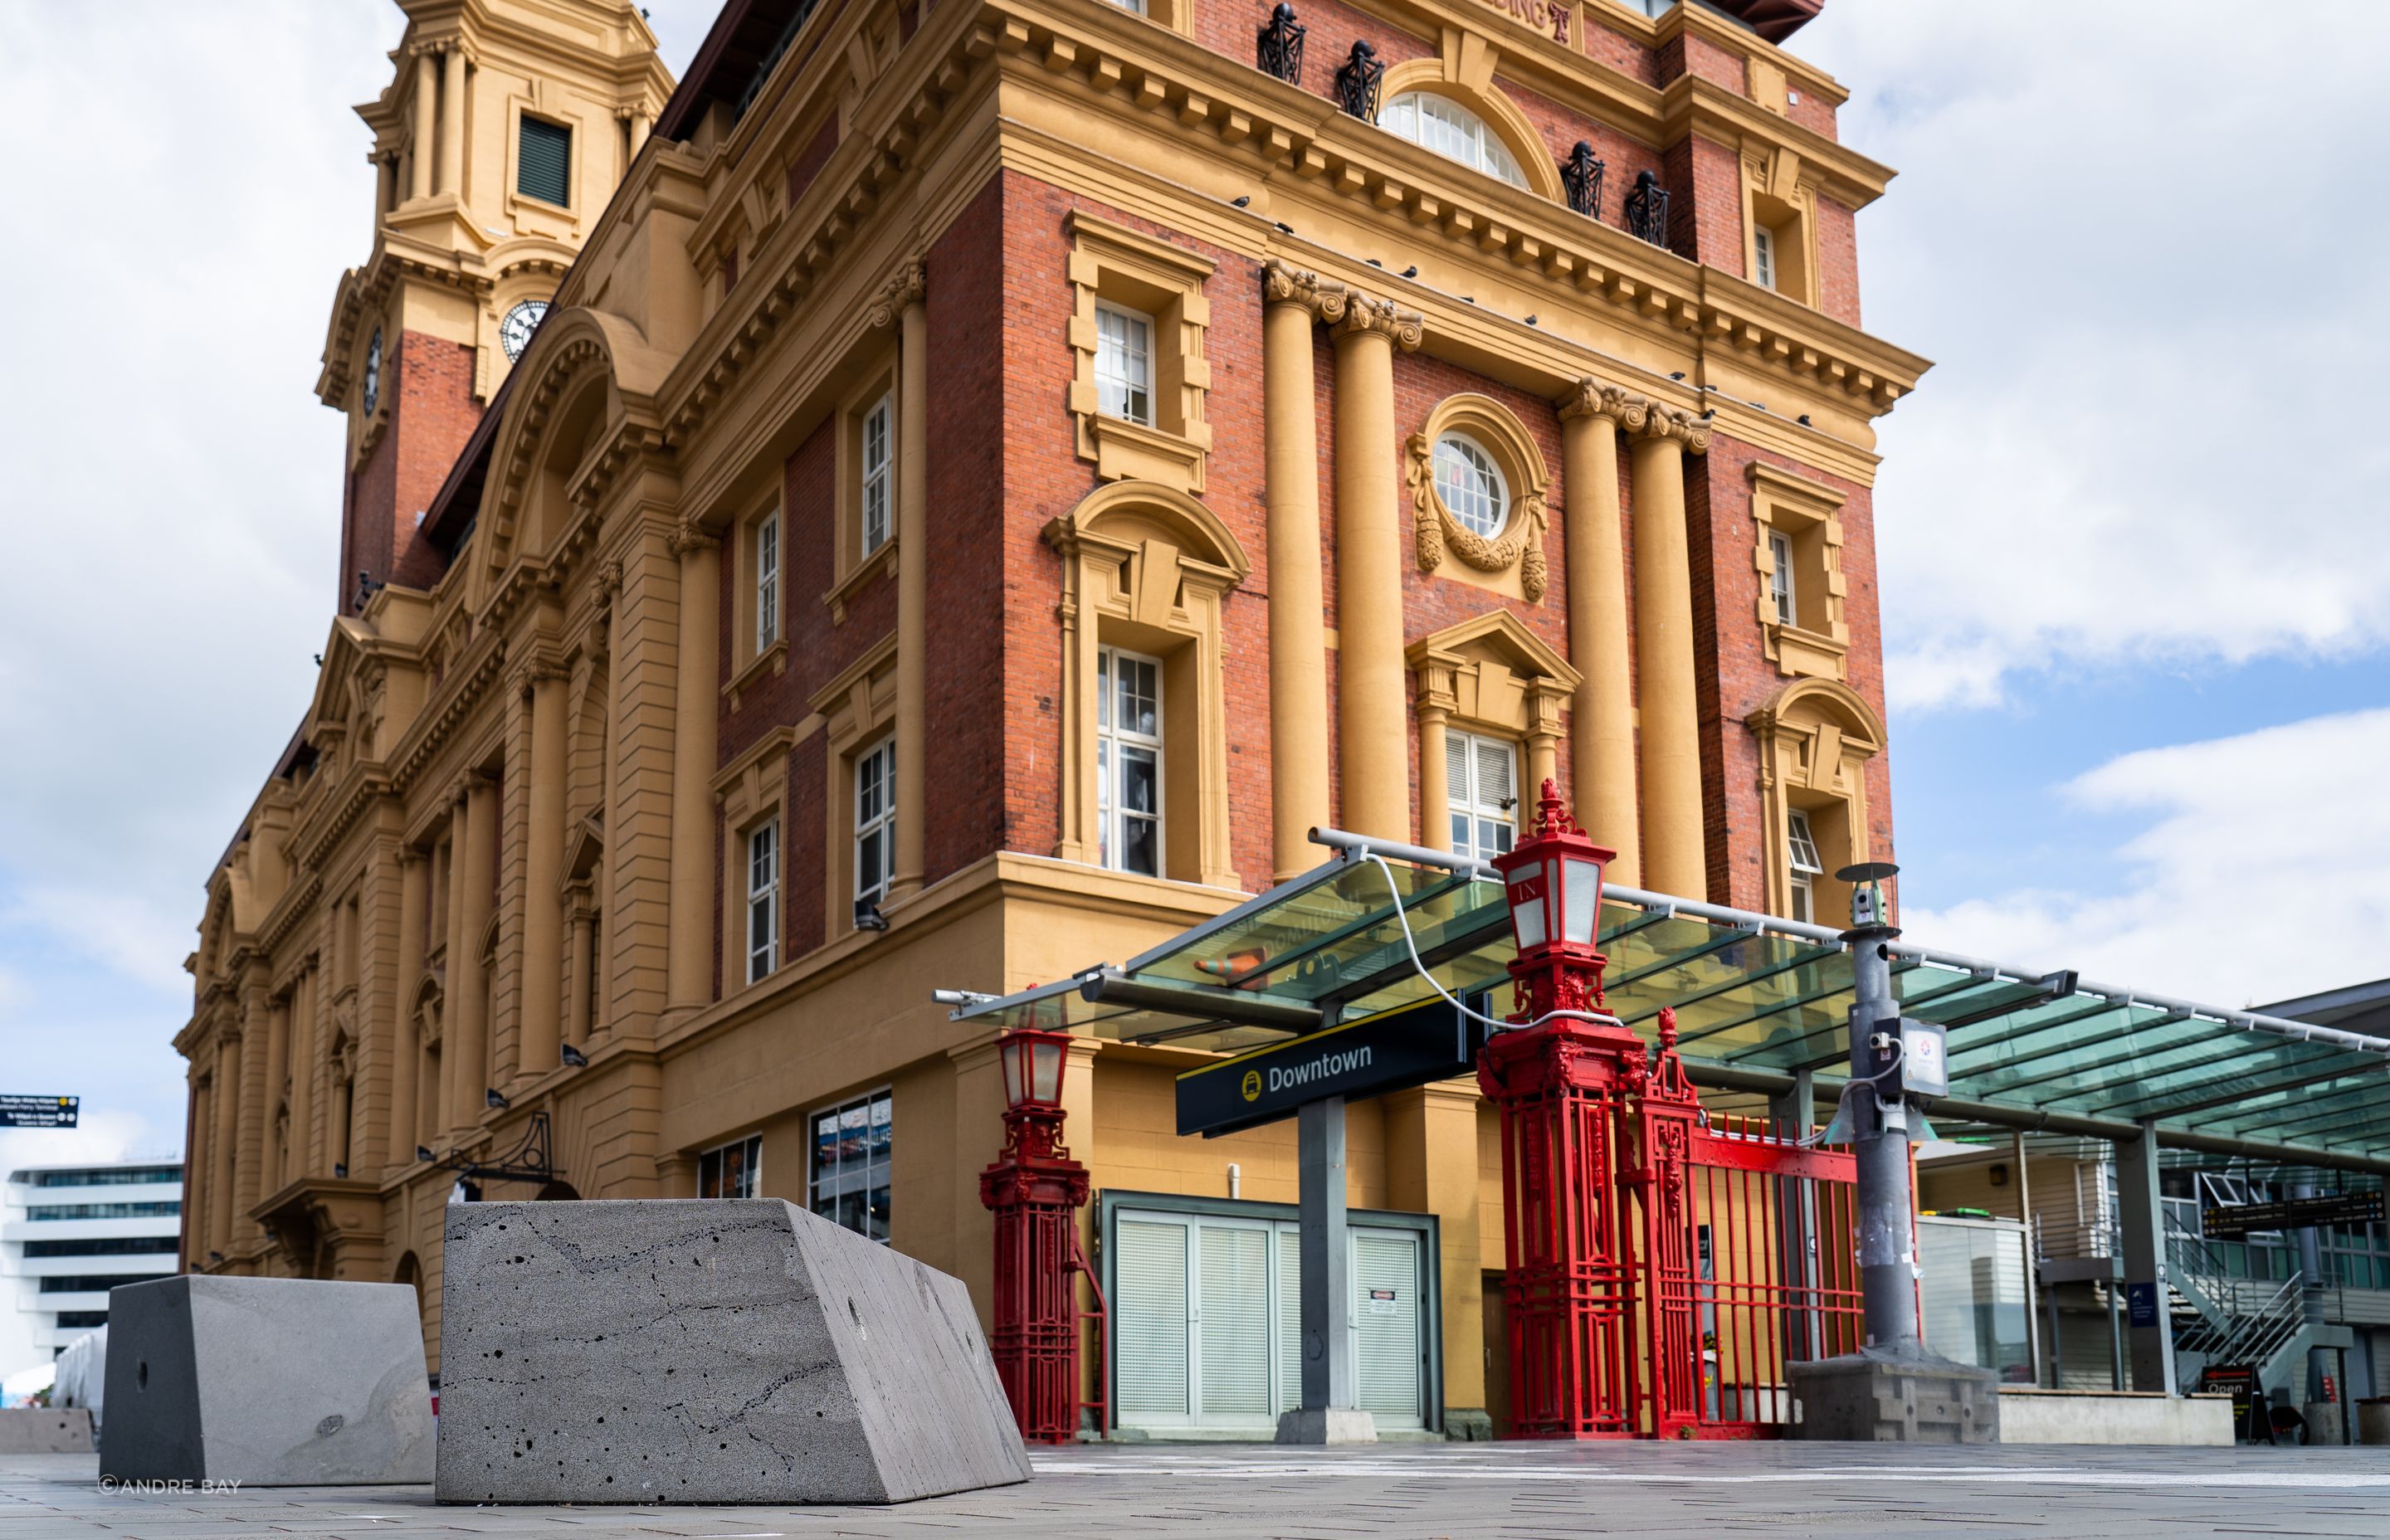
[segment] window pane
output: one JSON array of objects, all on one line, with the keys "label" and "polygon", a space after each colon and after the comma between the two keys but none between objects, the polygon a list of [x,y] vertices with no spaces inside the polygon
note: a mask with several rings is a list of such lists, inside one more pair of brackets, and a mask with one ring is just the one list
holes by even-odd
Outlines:
[{"label": "window pane", "polygon": [[1148,427],[1151,423],[1150,398],[1151,386],[1150,327],[1148,318],[1107,306],[1099,306],[1096,370],[1100,412]]},{"label": "window pane", "polygon": [[1459,434],[1446,434],[1439,439],[1431,456],[1437,494],[1456,520],[1473,533],[1489,538],[1497,534],[1508,520],[1507,489],[1497,467],[1480,446]]}]

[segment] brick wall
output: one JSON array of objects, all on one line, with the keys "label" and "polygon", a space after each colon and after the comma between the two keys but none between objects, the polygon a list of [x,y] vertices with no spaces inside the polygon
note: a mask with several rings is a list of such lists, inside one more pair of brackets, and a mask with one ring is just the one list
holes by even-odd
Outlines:
[{"label": "brick wall", "polygon": [[388,421],[379,441],[349,479],[337,592],[339,612],[353,613],[359,571],[369,572],[374,580],[429,590],[445,570],[445,558],[418,533],[417,517],[429,507],[482,416],[482,404],[473,394],[475,350],[413,331],[401,331],[396,345],[386,349],[383,389],[389,392]]},{"label": "brick wall", "polygon": [[[1761,818],[1758,745],[1743,719],[1792,681],[1767,659],[1757,615],[1760,579],[1754,559],[1756,539],[1747,467],[1756,461],[1830,486],[1843,494],[1844,618],[1849,628],[1848,683],[1881,717],[1884,710],[1879,600],[1870,495],[1866,488],[1756,446],[1717,434],[1707,456],[1688,461],[1687,488],[1689,532],[1693,559],[1694,624],[1711,900],[1743,907],[1766,910],[1765,847]],[[1868,805],[1872,858],[1894,858],[1887,754],[1879,753],[1868,767]]]},{"label": "brick wall", "polygon": [[1820,309],[1831,317],[1857,327],[1862,324],[1856,241],[1856,212],[1822,196],[1816,200],[1817,241],[1819,267]]}]

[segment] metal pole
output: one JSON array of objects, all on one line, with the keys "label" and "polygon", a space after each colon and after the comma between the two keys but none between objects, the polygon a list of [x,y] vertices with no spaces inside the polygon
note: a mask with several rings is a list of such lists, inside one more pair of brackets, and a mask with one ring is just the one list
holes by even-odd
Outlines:
[{"label": "metal pole", "polygon": [[[1858,1249],[1867,1341],[1870,1346],[1908,1356],[1923,1352],[1918,1328],[1907,1111],[1902,1102],[1884,1103],[1869,1088],[1852,1098],[1859,1229]],[[1899,1011],[1892,992],[1888,926],[1876,924],[1857,926],[1846,935],[1852,946],[1855,980],[1849,1028],[1854,1078],[1868,1075],[1870,1058],[1867,1041],[1881,1022],[1896,1022]]]},{"label": "metal pole", "polygon": [[1302,1405],[1306,1409],[1353,1407],[1356,1389],[1352,1360],[1345,1154],[1345,1102],[1341,1096],[1304,1104],[1298,1110],[1302,1357]]},{"label": "metal pole", "polygon": [[2126,1290],[2147,1288],[2154,1313],[2152,1324],[2127,1326],[2132,1389],[2178,1393],[2167,1287],[2163,1201],[2159,1191],[2159,1149],[2155,1128],[2144,1125],[2139,1138],[2115,1145]]},{"label": "metal pole", "polygon": [[2018,1210],[2023,1227],[2025,1315],[2028,1341],[2028,1364],[2037,1386],[2040,1381],[2039,1316],[2037,1310],[2037,1265],[2024,1136],[2024,1130],[2011,1130],[2012,1158],[2015,1165]]}]

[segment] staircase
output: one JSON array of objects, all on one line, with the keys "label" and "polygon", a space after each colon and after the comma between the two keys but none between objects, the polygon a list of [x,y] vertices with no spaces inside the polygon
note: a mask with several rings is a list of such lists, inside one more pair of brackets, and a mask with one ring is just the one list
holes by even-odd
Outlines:
[{"label": "staircase", "polygon": [[2294,1403],[2303,1399],[2306,1356],[2310,1348],[2349,1344],[2349,1329],[2328,1322],[2328,1295],[2302,1273],[2282,1280],[2231,1277],[2217,1247],[2176,1225],[2169,1214],[2166,1240],[2169,1304],[2178,1371],[2192,1389],[2205,1389],[2206,1368],[2249,1366],[2269,1399],[2277,1389],[2289,1389]]}]

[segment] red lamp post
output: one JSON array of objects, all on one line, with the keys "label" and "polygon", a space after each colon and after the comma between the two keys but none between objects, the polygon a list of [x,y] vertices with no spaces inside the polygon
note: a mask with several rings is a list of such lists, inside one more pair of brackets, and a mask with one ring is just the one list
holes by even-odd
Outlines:
[{"label": "red lamp post", "polygon": [[1495,1035],[1479,1059],[1480,1086],[1502,1114],[1511,1436],[1550,1438],[1628,1438],[1638,1426],[1630,1245],[1613,1180],[1627,1099],[1647,1075],[1643,1044],[1622,1023],[1553,1012],[1600,1013],[1603,1001],[1599,932],[1603,868],[1616,853],[1597,845],[1578,828],[1547,779],[1530,837],[1493,861],[1505,883],[1519,955],[1508,966],[1518,993],[1512,1030]]},{"label": "red lamp post", "polygon": [[1070,1034],[1032,1029],[1007,1032],[997,1042],[1006,1094],[1005,1145],[997,1160],[982,1172],[981,1198],[995,1215],[993,1357],[1024,1440],[1065,1444],[1075,1440],[1081,1405],[1102,1404],[1081,1400],[1078,1367],[1079,1312],[1074,1274],[1088,1270],[1077,1237],[1076,1212],[1089,1195],[1088,1174],[1060,1142],[1064,1113],[1060,1100]]}]

